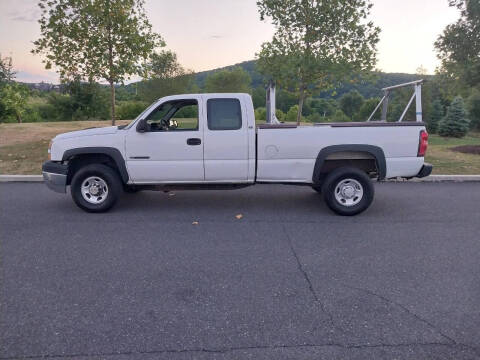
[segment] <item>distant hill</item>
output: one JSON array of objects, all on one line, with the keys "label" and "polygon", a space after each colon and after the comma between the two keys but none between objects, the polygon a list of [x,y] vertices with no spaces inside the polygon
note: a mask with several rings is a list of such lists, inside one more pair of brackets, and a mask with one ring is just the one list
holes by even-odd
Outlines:
[{"label": "distant hill", "polygon": [[[377,72],[372,74],[372,79],[357,82],[353,83],[347,82],[332,91],[324,92],[317,97],[324,98],[338,98],[354,89],[360,92],[365,98],[380,97],[382,88],[419,79],[421,76],[427,80],[433,79],[433,75],[420,76],[415,74],[397,73],[387,73]],[[252,88],[264,87],[264,79],[262,75],[256,71],[255,60],[251,60],[232,65],[225,67],[199,72],[195,74],[195,81],[200,89],[204,89],[205,80],[208,75],[218,71],[232,68],[238,66],[248,72],[252,80]],[[29,88],[43,91],[62,91],[65,85],[56,85],[42,82],[40,83],[25,83]],[[136,92],[136,81],[124,86],[125,91],[125,101]],[[121,91],[117,92],[117,99],[122,99]],[[101,84],[103,86],[107,87],[107,85]]]},{"label": "distant hill", "polygon": [[[376,97],[381,96],[381,88],[417,80],[420,78],[431,79],[435,76],[430,75],[420,76],[415,74],[397,73],[389,73],[375,72],[373,80],[364,81],[351,84],[347,83],[337,88],[332,95],[332,91],[321,93],[319,97],[326,98],[330,97],[337,98],[354,89],[358,91],[366,98]],[[197,73],[195,78],[197,85],[201,88],[203,88],[206,77],[214,72],[232,68],[238,66],[248,72],[252,79],[252,87],[256,87],[263,86],[264,83],[262,75],[255,70],[255,60],[251,60],[229,66],[201,72]]]}]

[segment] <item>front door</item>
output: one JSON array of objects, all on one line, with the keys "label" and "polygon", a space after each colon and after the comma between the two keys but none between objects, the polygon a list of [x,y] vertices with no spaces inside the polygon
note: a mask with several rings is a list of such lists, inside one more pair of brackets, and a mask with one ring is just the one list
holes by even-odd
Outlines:
[{"label": "front door", "polygon": [[144,183],[159,183],[204,182],[203,151],[203,132],[199,126],[200,108],[199,104],[200,98],[188,99],[178,99],[162,103],[148,115],[146,119],[149,126],[146,132],[141,133],[136,131],[135,127],[129,130],[126,140],[127,167],[132,181],[139,184]]}]

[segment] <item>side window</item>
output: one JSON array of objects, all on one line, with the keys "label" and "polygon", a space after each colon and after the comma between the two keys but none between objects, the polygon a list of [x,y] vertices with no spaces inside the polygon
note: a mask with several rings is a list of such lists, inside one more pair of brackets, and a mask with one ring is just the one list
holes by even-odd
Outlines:
[{"label": "side window", "polygon": [[198,105],[197,100],[187,99],[185,100],[180,100],[170,101],[162,104],[153,111],[147,118],[147,122],[150,126],[150,131],[154,132],[157,131],[193,131],[198,130]]},{"label": "side window", "polygon": [[209,130],[239,130],[242,126],[242,121],[240,101],[237,99],[220,98],[216,99],[209,99],[207,102],[207,121]]}]

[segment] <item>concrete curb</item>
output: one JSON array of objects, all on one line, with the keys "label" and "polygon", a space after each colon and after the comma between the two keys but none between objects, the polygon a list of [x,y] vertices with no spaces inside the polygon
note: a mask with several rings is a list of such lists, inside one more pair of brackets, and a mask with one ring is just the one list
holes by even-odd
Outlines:
[{"label": "concrete curb", "polygon": [[[480,175],[432,175],[425,178],[414,178],[409,180],[401,179],[391,179],[387,181],[400,182],[407,182],[405,181],[414,182],[480,182]],[[43,175],[0,175],[0,182],[43,182]]]},{"label": "concrete curb", "polygon": [[43,176],[41,175],[0,175],[0,182],[43,182]]},{"label": "concrete curb", "polygon": [[407,182],[405,181],[412,182],[480,182],[480,175],[431,175],[424,178],[413,178],[409,180],[399,178],[397,179],[391,179],[387,181],[400,182]]}]

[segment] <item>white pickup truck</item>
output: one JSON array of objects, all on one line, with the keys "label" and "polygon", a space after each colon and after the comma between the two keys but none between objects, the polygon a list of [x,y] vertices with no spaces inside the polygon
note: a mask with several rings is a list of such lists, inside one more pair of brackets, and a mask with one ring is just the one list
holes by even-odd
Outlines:
[{"label": "white pickup truck", "polygon": [[199,188],[216,189],[248,186],[259,183],[305,184],[322,194],[328,206],[337,213],[343,215],[355,215],[369,208],[374,196],[374,189],[371,179],[424,177],[431,173],[432,166],[424,162],[428,136],[422,122],[400,122],[372,121],[353,123],[326,123],[313,126],[299,126],[279,123],[256,125],[251,97],[247,93],[178,95],[161,98],[149,107],[127,126],[95,128],[61,134],[53,139],[49,148],[50,161],[43,163],[43,176],[48,187],[57,192],[66,192],[66,187],[70,185],[72,198],[80,208],[90,212],[101,212],[110,209],[121,195],[122,190],[132,192],[144,189],[159,190]]}]

